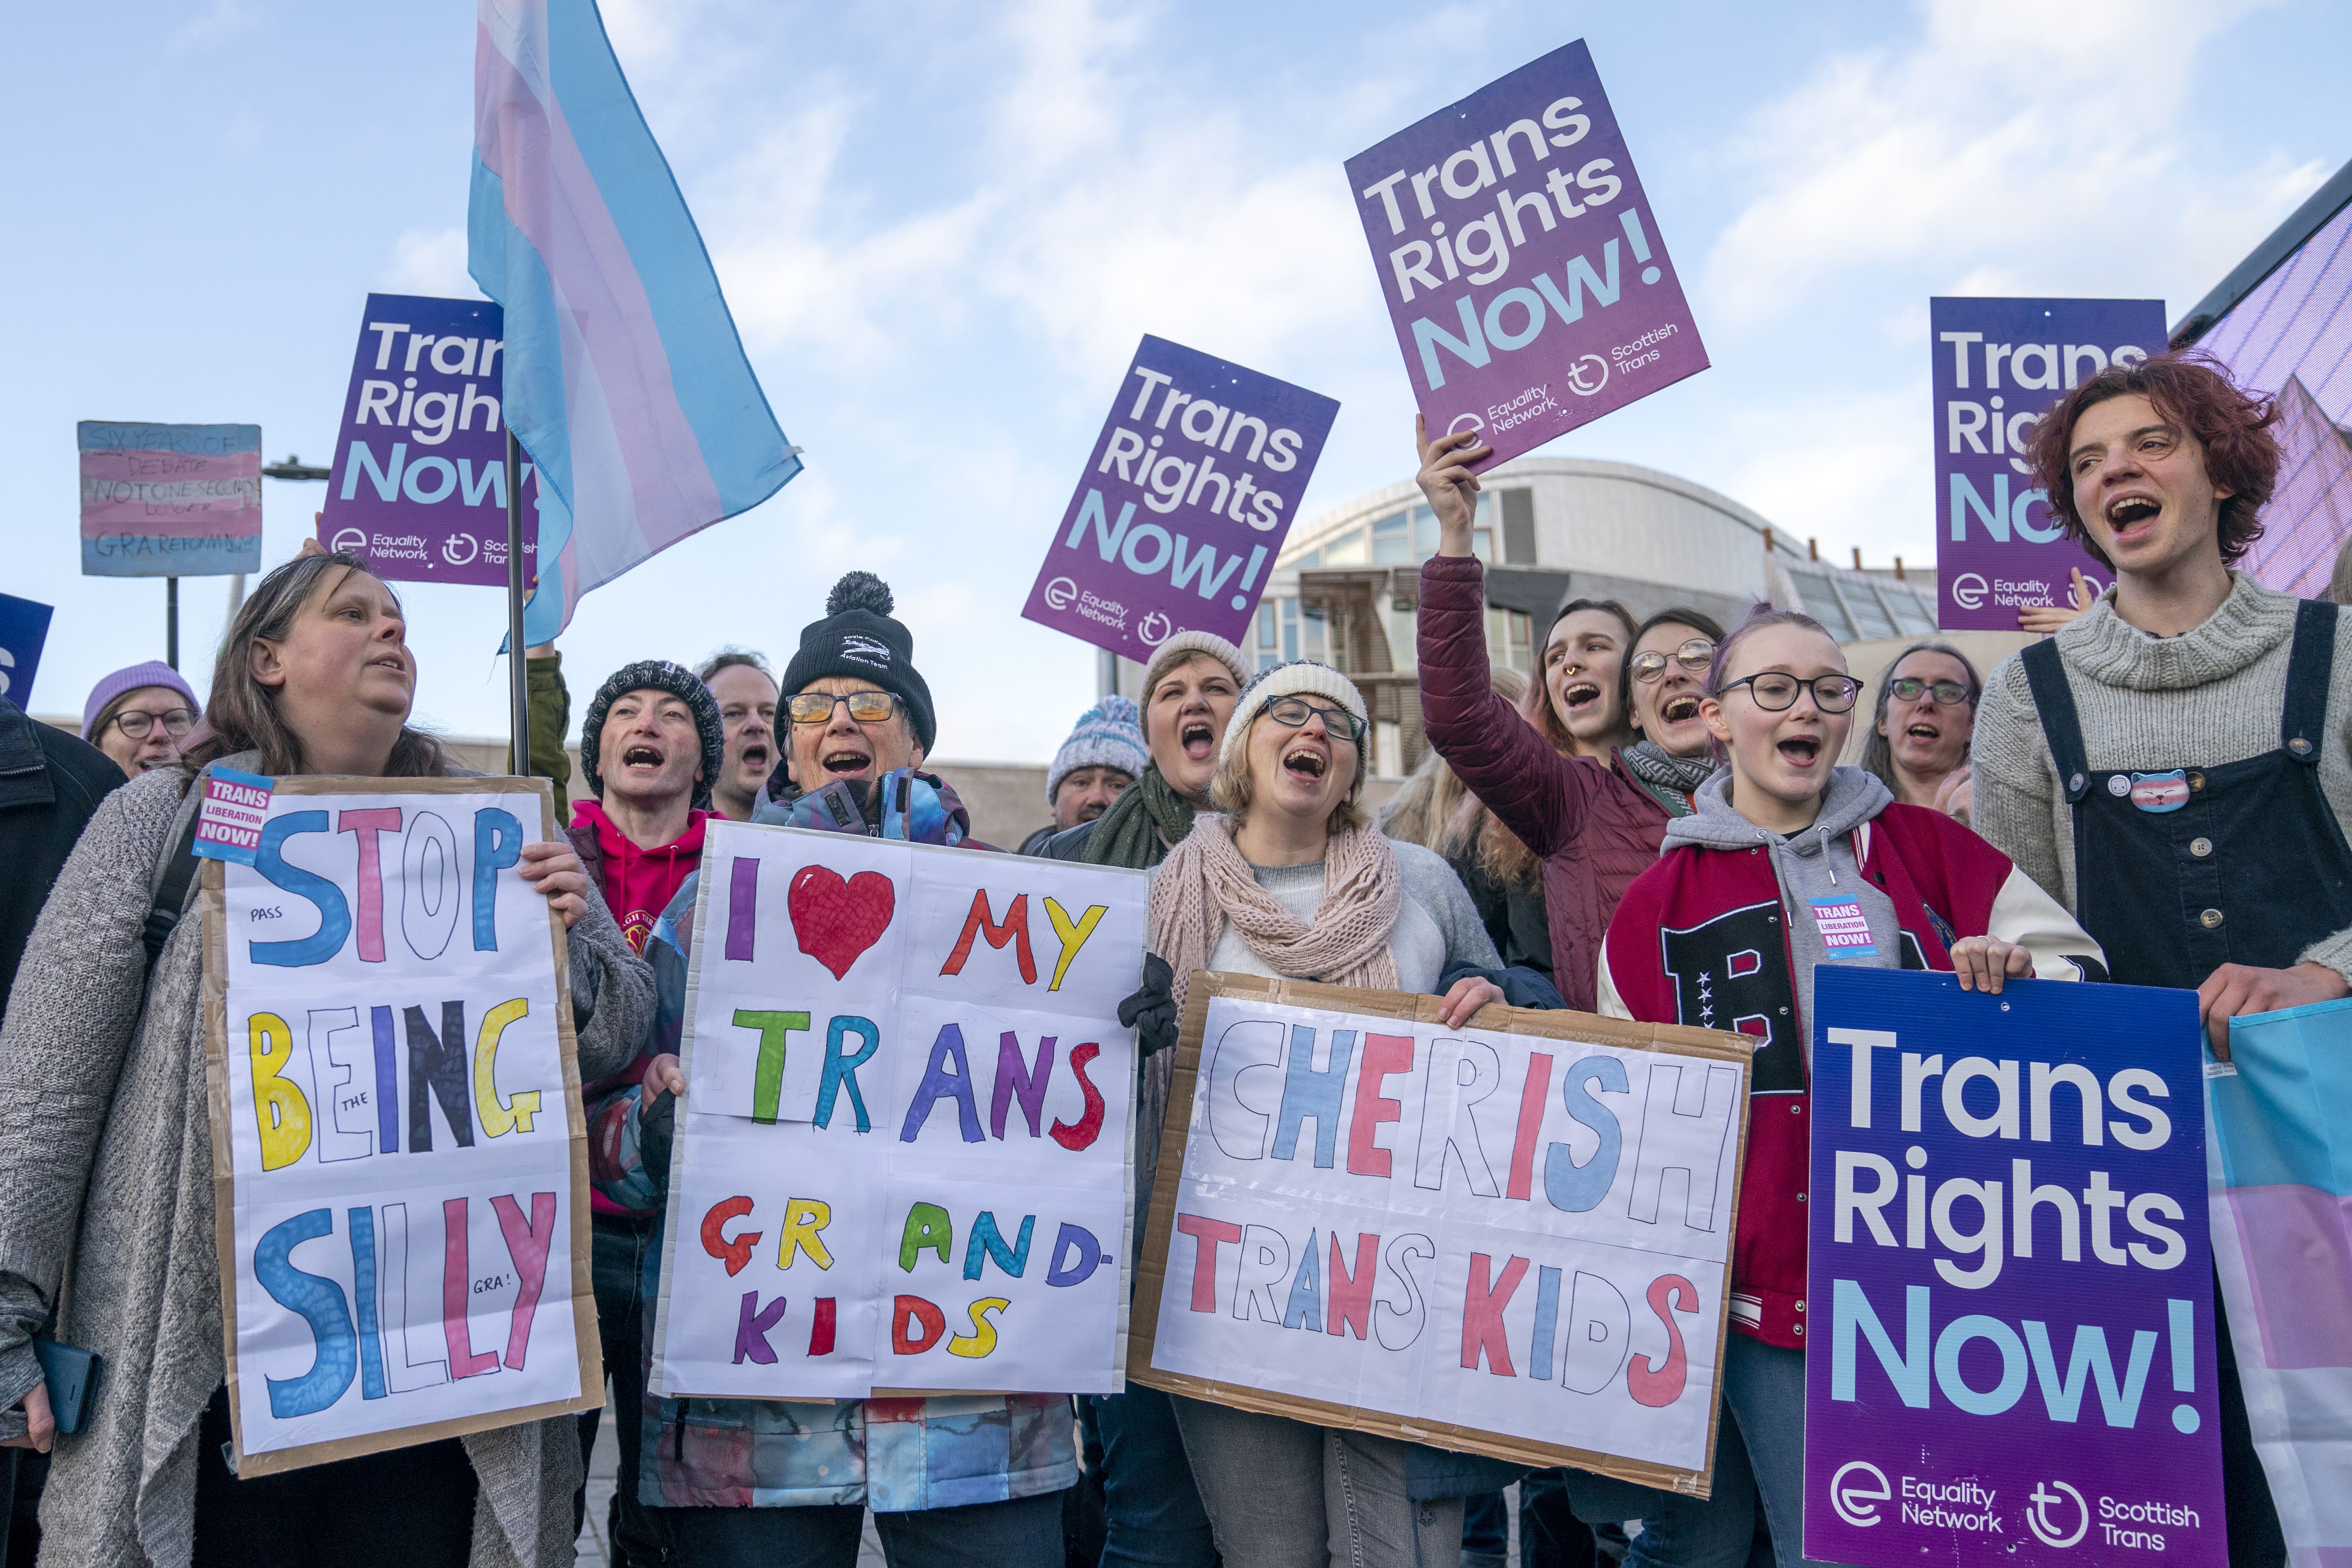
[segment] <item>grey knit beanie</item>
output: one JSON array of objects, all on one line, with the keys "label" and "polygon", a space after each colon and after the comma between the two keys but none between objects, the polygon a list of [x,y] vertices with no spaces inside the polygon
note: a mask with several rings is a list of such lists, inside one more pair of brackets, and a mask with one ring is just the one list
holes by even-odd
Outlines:
[{"label": "grey knit beanie", "polygon": [[694,716],[702,749],[702,780],[695,785],[691,807],[708,810],[711,805],[713,785],[724,764],[724,727],[718,707],[706,684],[686,667],[663,659],[647,659],[630,664],[614,672],[604,681],[586,709],[581,731],[580,759],[589,789],[601,800],[604,791],[600,774],[601,732],[613,702],[632,690],[658,689],[685,700]]}]

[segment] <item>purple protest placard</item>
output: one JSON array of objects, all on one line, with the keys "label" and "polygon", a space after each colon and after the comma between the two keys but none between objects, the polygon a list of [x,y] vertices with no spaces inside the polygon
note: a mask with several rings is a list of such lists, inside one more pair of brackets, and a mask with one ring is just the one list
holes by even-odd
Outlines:
[{"label": "purple protest placard", "polygon": [[1024,607],[1023,616],[1143,663],[1170,635],[1196,628],[1240,642],[1339,411],[1336,400],[1148,334],[1139,348]]},{"label": "purple protest placard", "polygon": [[2080,569],[2096,593],[2112,584],[2112,573],[2063,536],[2041,490],[2034,489],[2023,453],[2041,412],[2085,376],[2164,351],[2166,329],[2162,300],[1937,298],[1930,300],[1934,393],[1939,626],[1949,629],[2018,631],[2020,609],[2066,603],[2071,568]]},{"label": "purple protest placard", "polygon": [[1432,434],[1477,428],[1501,462],[1707,367],[1709,362],[1587,46],[1580,39],[1525,66],[1350,159],[1345,166],[1420,409]]},{"label": "purple protest placard", "polygon": [[[505,433],[499,404],[503,311],[490,301],[371,294],[367,300],[318,535],[322,545],[358,552],[375,574],[387,579],[501,585],[507,582]],[[524,513],[525,587],[534,580],[537,484],[533,466],[525,461],[522,479],[531,504]]]},{"label": "purple protest placard", "polygon": [[2198,997],[2192,991],[2013,979],[2000,995],[1961,992],[1953,975],[1823,963],[1817,976],[1810,1213],[1803,1552],[1806,1558],[1883,1568],[2111,1564],[2151,1561],[2218,1568],[2228,1561],[2221,1483]]}]

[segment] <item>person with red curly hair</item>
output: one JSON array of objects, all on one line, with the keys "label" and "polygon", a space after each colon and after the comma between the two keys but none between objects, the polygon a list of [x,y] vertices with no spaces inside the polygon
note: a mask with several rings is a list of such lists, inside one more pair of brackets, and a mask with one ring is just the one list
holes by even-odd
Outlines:
[{"label": "person with red curly hair", "polygon": [[[1973,740],[1975,826],[2063,902],[2102,946],[2117,982],[2197,989],[2214,1054],[2227,1058],[2231,1017],[2347,996],[2352,974],[2352,638],[2339,634],[2339,608],[2271,591],[2232,568],[2261,533],[2280,464],[2272,403],[2241,389],[2204,356],[2170,354],[2105,371],[2068,393],[2038,424],[2031,460],[2064,531],[2113,570],[2116,586],[2063,630],[2004,662],[1989,680]],[[2253,1447],[2229,1336],[2219,1337],[2227,1528],[2232,1563],[2284,1563],[2286,1555],[2276,1510]]]}]

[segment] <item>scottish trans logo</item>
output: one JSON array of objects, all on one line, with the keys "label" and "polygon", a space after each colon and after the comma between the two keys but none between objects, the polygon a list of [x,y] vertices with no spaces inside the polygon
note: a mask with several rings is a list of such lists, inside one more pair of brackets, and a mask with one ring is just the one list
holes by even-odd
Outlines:
[{"label": "scottish trans logo", "polygon": [[2072,1548],[2084,1539],[2090,1524],[2090,1511],[2079,1491],[2062,1480],[2039,1483],[2029,1496],[2025,1517],[2029,1529],[2042,1544],[2058,1549]]}]

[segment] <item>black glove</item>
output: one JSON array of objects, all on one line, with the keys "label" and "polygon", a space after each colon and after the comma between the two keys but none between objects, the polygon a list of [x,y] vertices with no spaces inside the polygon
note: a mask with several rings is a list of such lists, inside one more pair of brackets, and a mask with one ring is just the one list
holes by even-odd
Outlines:
[{"label": "black glove", "polygon": [[647,1171],[663,1189],[667,1189],[671,1161],[677,1095],[665,1091],[656,1097],[652,1106],[640,1110],[639,1146],[640,1156]]},{"label": "black glove", "polygon": [[1173,971],[1167,962],[1157,955],[1149,953],[1144,956],[1142,980],[1139,990],[1119,1004],[1118,1012],[1120,1024],[1136,1029],[1140,1057],[1146,1058],[1176,1046],[1179,1031],[1179,1016],[1172,993]]}]

